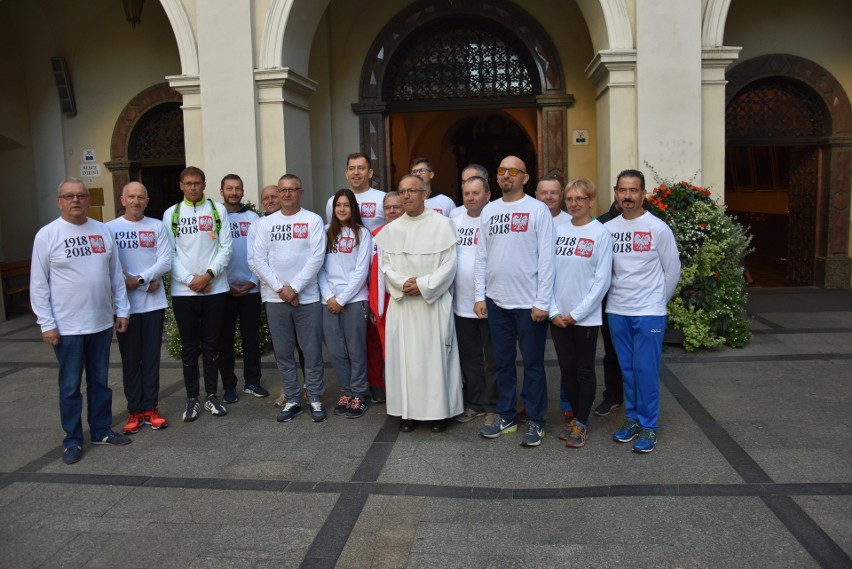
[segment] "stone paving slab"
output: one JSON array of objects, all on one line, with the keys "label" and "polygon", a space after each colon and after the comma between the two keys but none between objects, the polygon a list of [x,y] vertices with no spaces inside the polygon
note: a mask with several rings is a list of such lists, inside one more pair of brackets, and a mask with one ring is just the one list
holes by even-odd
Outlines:
[{"label": "stone paving slab", "polygon": [[[567,450],[557,438],[560,428],[556,356],[549,342],[546,353],[550,403],[548,435],[539,449],[521,449],[518,434],[487,441],[478,436],[479,422],[452,425],[447,433],[437,435],[423,429],[404,435],[377,405],[358,421],[335,417],[315,425],[306,414],[285,425],[276,422],[271,400],[242,396],[226,418],[204,414],[193,424],[183,424],[184,391],[179,363],[164,355],[160,409],[173,423],[159,433],[143,427],[129,447],[86,446],[83,462],[70,467],[59,462],[61,437],[55,391],[56,363],[51,349],[43,344],[31,316],[0,323],[0,403],[5,403],[0,423],[0,567],[326,568],[455,567],[852,567],[852,416],[848,412],[852,398],[852,292],[811,290],[755,291],[750,300],[755,336],[744,350],[721,348],[687,353],[675,346],[664,347],[659,445],[650,456],[639,456],[608,438],[623,419],[623,411],[592,420],[588,447]],[[117,349],[113,344],[111,381],[117,429],[125,414]],[[326,406],[334,404],[338,393],[333,371],[326,365]],[[277,395],[274,365],[264,357],[264,385]]]}]

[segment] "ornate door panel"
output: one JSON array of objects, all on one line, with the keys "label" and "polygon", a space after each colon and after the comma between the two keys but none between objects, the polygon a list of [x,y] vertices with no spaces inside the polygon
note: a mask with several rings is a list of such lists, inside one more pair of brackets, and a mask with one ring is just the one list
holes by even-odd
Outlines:
[{"label": "ornate door panel", "polygon": [[816,219],[816,211],[818,195],[818,170],[819,148],[797,148],[790,151],[790,184],[789,207],[788,256],[786,277],[787,285],[814,285],[814,278]]}]

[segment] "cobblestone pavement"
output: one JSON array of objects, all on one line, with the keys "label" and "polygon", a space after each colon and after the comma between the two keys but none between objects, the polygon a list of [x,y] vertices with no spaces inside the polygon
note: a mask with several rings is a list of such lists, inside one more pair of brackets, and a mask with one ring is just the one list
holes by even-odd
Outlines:
[{"label": "cobblestone pavement", "polygon": [[[852,292],[809,289],[754,289],[749,302],[754,335],[747,348],[689,352],[666,346],[661,373],[661,421],[656,451],[639,456],[609,438],[623,420],[623,412],[592,418],[587,447],[567,450],[559,440],[558,369],[551,345],[547,347],[550,406],[546,438],[540,448],[521,448],[518,434],[489,441],[478,436],[479,419],[436,435],[425,428],[407,434],[376,404],[359,420],[336,417],[315,425],[307,414],[285,424],[276,422],[272,398],[259,399],[243,394],[225,417],[201,416],[194,424],[179,421],[185,399],[179,363],[164,355],[160,409],[172,424],[160,432],[144,427],[125,448],[85,445],[83,460],[72,467],[63,464],[53,351],[42,343],[33,316],[18,315],[0,325],[0,567],[19,568],[270,568],[275,567],[338,568],[791,567],[852,568]],[[111,373],[115,428],[120,429],[126,416],[117,348],[114,342]],[[331,407],[339,395],[333,371],[327,364],[325,404]],[[277,393],[277,373],[269,357],[264,359],[264,385]]]}]

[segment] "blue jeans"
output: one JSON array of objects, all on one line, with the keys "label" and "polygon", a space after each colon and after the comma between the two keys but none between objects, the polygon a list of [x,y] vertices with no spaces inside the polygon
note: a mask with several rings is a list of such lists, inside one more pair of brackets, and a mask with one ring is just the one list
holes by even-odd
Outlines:
[{"label": "blue jeans", "polygon": [[285,395],[291,401],[300,402],[301,389],[296,370],[296,362],[294,351],[297,341],[304,355],[305,363],[304,369],[305,387],[310,402],[319,401],[324,393],[324,365],[322,355],[322,307],[319,301],[308,304],[301,304],[295,307],[287,303],[266,302],[266,307],[268,323],[272,339],[276,361]]},{"label": "blue jeans", "polygon": [[331,362],[336,374],[343,395],[363,398],[369,393],[367,375],[366,352],[367,317],[367,301],[359,301],[346,304],[344,313],[336,314],[329,312],[325,304],[322,309],[323,333]]},{"label": "blue jeans", "polygon": [[86,376],[87,419],[92,440],[100,440],[111,431],[112,415],[112,392],[108,385],[109,354],[113,331],[111,327],[100,332],[81,335],[61,335],[59,345],[53,347],[59,364],[58,382],[61,424],[66,434],[63,444],[66,448],[83,445],[82,416],[83,399],[81,393],[82,373],[85,368]]},{"label": "blue jeans", "polygon": [[659,369],[661,358],[663,337],[667,323],[667,316],[626,316],[609,313],[608,317],[612,338],[622,372],[623,380],[625,415],[628,420],[636,422],[643,428],[654,430],[658,429],[659,407]]},{"label": "blue jeans", "polygon": [[527,410],[528,420],[539,425],[544,425],[547,408],[547,389],[544,363],[545,345],[549,323],[546,319],[541,322],[534,322],[531,317],[531,309],[503,309],[486,296],[486,303],[494,357],[497,368],[496,379],[498,394],[496,412],[507,421],[515,420],[516,414],[517,386],[516,354],[519,347],[524,367],[524,377],[523,388]]}]

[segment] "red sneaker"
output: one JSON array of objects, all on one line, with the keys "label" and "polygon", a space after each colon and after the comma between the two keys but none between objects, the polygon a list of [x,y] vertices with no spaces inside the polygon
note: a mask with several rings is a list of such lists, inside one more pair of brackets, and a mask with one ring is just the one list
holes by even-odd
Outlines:
[{"label": "red sneaker", "polygon": [[137,433],[139,429],[143,422],[143,414],[138,412],[130,412],[126,423],[123,429],[124,434],[133,434]]},{"label": "red sneaker", "polygon": [[152,429],[157,430],[168,426],[168,421],[161,416],[157,408],[155,408],[144,412],[144,423],[151,425]]}]

